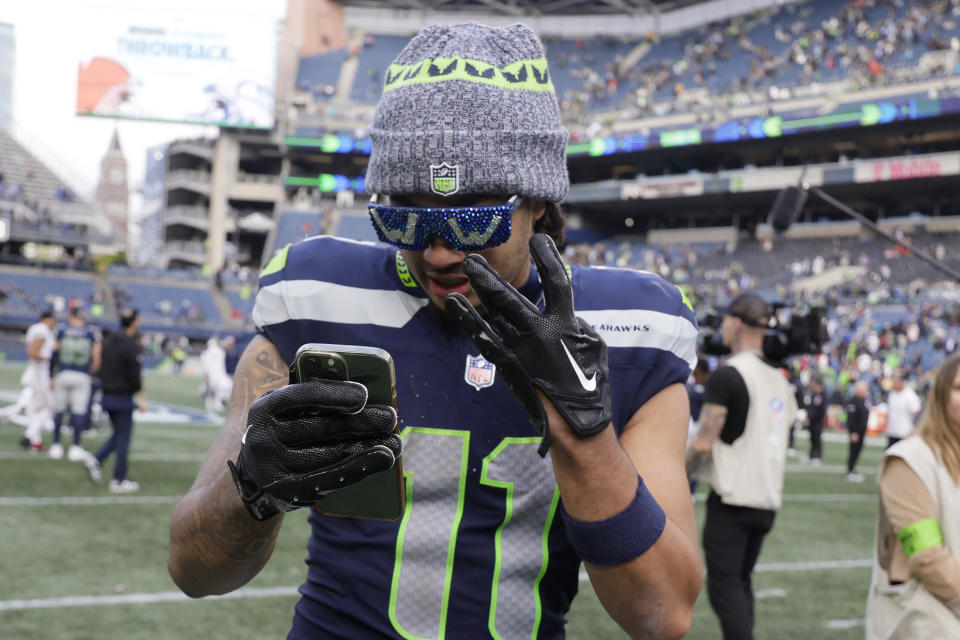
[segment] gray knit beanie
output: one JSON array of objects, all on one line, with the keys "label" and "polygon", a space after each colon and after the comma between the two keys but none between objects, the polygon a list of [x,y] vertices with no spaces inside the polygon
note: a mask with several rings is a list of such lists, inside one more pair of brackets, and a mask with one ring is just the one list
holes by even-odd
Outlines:
[{"label": "gray knit beanie", "polygon": [[427,26],[407,44],[386,73],[384,91],[368,133],[373,147],[366,177],[367,192],[388,195],[415,194],[514,194],[559,203],[568,192],[569,182],[565,155],[568,132],[561,124],[558,105],[541,41],[531,29],[521,24],[498,28],[473,23]]}]

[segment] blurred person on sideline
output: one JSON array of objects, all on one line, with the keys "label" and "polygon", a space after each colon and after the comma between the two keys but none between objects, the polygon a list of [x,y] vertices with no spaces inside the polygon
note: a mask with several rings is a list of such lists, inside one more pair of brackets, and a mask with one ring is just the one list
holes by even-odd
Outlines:
[{"label": "blurred person on sideline", "polygon": [[237,341],[235,337],[231,335],[229,335],[224,339],[223,346],[225,353],[225,366],[226,374],[232,378],[235,372],[241,354],[237,346]]},{"label": "blurred person on sideline", "polygon": [[201,368],[204,376],[204,402],[206,410],[218,412],[223,410],[225,402],[229,399],[233,384],[232,379],[226,372],[226,353],[216,335],[212,336],[207,342],[206,346],[200,357]]},{"label": "blurred person on sideline", "polygon": [[731,356],[707,378],[704,402],[698,423],[698,430],[687,451],[688,475],[708,482],[710,486],[702,535],[707,569],[706,581],[710,604],[719,619],[725,640],[753,638],[754,602],[751,576],[765,536],[771,529],[782,498],[788,435],[797,410],[794,392],[784,372],[763,359],[762,346],[771,311],[766,301],[755,293],[745,292],[734,298],[724,312],[721,328],[722,343],[731,350]]},{"label": "blurred person on sideline", "polygon": [[845,409],[847,420],[846,424],[849,436],[849,443],[847,467],[847,480],[851,482],[863,482],[863,475],[856,471],[856,466],[864,444],[870,411],[869,397],[870,393],[869,384],[863,379],[854,384],[851,398],[846,402]]},{"label": "blurred person on sideline", "polygon": [[822,380],[819,376],[815,375],[810,380],[809,388],[804,395],[804,406],[806,410],[808,431],[810,436],[810,450],[808,460],[810,464],[817,466],[822,463],[822,434],[826,417],[827,399]]},{"label": "blurred person on sideline", "polygon": [[913,434],[915,421],[921,410],[921,400],[914,390],[905,383],[902,371],[894,373],[892,385],[887,397],[887,425],[888,447]]},{"label": "blurred person on sideline", "polygon": [[795,371],[790,371],[788,380],[794,395],[795,402],[798,408],[793,421],[788,432],[788,448],[787,453],[788,457],[797,457],[797,452],[795,445],[796,432],[801,429],[806,424],[807,416],[806,411],[803,407],[803,385],[800,375]]},{"label": "blurred person on sideline", "polygon": [[866,609],[866,639],[874,640],[960,639],[960,353],[945,359],[928,394],[918,433],[888,447],[881,462],[880,493],[872,578]]},{"label": "blurred person on sideline", "polygon": [[[133,412],[136,406],[142,412],[147,411],[147,402],[141,381],[140,347],[137,338],[140,323],[138,309],[124,308],[120,315],[120,331],[114,332],[104,341],[102,351],[101,378],[102,390],[101,405],[110,417],[112,432],[93,456],[89,456],[85,461],[91,480],[98,484],[102,478],[102,464],[111,453],[116,453],[113,477],[109,485],[110,491],[116,493],[131,493],[139,490],[139,483],[128,479],[128,457],[133,427]],[[138,400],[135,406],[134,397]]]},{"label": "blurred person on sideline", "polygon": [[74,307],[69,314],[67,324],[57,330],[58,347],[55,353],[54,367],[57,371],[53,379],[54,405],[54,421],[52,441],[48,451],[49,458],[62,459],[64,452],[61,437],[63,414],[69,410],[69,421],[73,434],[73,443],[68,452],[68,459],[72,461],[83,461],[90,454],[80,446],[83,432],[89,425],[92,394],[92,374],[99,371],[102,352],[101,335],[98,327],[87,323],[81,307]]},{"label": "blurred person on sideline", "polygon": [[56,317],[51,309],[42,313],[39,321],[29,327],[25,337],[27,348],[28,363],[20,381],[24,388],[29,390],[26,407],[27,425],[21,445],[31,453],[36,454],[43,452],[43,430],[53,427],[52,412],[54,402],[50,369],[52,356],[57,347],[56,337],[53,331],[56,325]]},{"label": "blurred person on sideline", "polygon": [[188,344],[185,337],[181,337],[177,342],[173,343],[170,353],[170,357],[173,365],[173,370],[176,375],[180,373],[187,358],[186,345]]},{"label": "blurred person on sideline", "polygon": [[[321,235],[284,248],[264,267],[252,316],[259,330],[238,364],[230,410],[190,492],[173,509],[168,567],[176,584],[192,598],[233,591],[251,580],[268,562],[286,512],[394,465],[402,447],[408,491],[404,516],[392,521],[329,516],[311,508],[308,570],[288,638],[561,637],[582,565],[610,616],[633,637],[677,638],[688,632],[702,577],[692,505],[682,459],[689,420],[685,382],[695,362],[697,330],[692,309],[678,288],[649,272],[563,265],[557,246],[563,243],[562,201],[569,188],[564,130],[542,43],[532,30],[520,24],[497,28],[470,23],[424,27],[391,64],[370,131],[372,150],[365,183],[372,196],[367,209],[382,243],[356,243]],[[367,388],[356,382],[321,380],[290,384],[288,369],[298,348],[308,342],[377,346],[392,354],[396,369],[399,418],[391,406],[367,404]]]},{"label": "blurred person on sideline", "polygon": [[[705,392],[705,382],[709,374],[709,363],[703,355],[698,355],[697,363],[686,386],[690,405],[690,420],[688,434],[688,442],[697,433],[697,422],[699,418],[704,400]],[[689,480],[691,494],[695,493],[697,485],[697,479],[692,476]]]}]

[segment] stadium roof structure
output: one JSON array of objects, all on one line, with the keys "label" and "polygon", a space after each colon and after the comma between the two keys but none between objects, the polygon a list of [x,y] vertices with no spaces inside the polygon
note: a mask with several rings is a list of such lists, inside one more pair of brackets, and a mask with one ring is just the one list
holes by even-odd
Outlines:
[{"label": "stadium roof structure", "polygon": [[343,4],[347,6],[382,9],[398,9],[422,11],[454,12],[511,16],[568,15],[649,15],[677,9],[704,2],[706,0],[344,0]]}]

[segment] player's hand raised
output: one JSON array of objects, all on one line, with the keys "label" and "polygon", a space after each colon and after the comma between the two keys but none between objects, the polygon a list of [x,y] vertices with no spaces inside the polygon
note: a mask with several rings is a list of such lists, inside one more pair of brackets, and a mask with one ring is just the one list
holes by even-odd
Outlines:
[{"label": "player's hand raised", "polygon": [[471,254],[463,261],[463,270],[481,301],[483,316],[460,294],[452,294],[446,298],[446,309],[455,316],[476,344],[485,358],[495,364],[535,426],[544,435],[539,452],[544,456],[550,445],[548,418],[536,389],[548,397],[575,433],[583,437],[602,431],[610,424],[612,417],[606,345],[589,324],[574,315],[572,287],[555,244],[545,234],[534,234],[529,243],[532,257],[538,269],[545,300],[545,310],[541,311],[501,277],[480,255]]}]

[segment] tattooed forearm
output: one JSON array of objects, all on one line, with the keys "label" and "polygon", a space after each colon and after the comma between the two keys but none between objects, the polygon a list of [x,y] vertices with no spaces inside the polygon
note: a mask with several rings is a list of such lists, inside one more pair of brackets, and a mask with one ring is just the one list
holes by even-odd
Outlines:
[{"label": "tattooed forearm", "polygon": [[708,459],[714,443],[722,430],[725,423],[728,411],[727,407],[712,403],[704,403],[698,422],[697,432],[692,439],[686,451],[686,466],[688,476],[693,476]]},{"label": "tattooed forearm", "polygon": [[191,490],[176,506],[171,521],[168,567],[171,575],[184,592],[194,597],[229,591],[243,585],[258,573],[270,557],[282,519],[281,515],[263,522],[257,522],[246,513],[227,468],[226,461],[236,458],[246,423],[248,406],[260,395],[288,383],[287,365],[273,344],[260,336],[253,339],[242,355],[236,371],[230,410],[218,435],[213,443]]},{"label": "tattooed forearm", "polygon": [[272,343],[259,336],[253,340],[245,351],[234,375],[234,384],[227,421],[233,433],[242,433],[245,427],[246,413],[251,403],[262,394],[287,384],[289,376],[287,365]]}]

